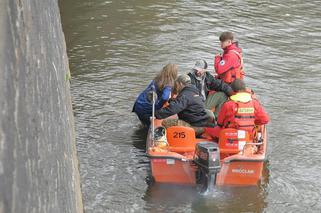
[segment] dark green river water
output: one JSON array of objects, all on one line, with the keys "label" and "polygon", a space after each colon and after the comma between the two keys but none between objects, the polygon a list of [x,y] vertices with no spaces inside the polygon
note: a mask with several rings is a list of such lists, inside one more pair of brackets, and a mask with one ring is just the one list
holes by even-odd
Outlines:
[{"label": "dark green river water", "polygon": [[[319,1],[284,1],[228,0],[230,1],[187,0],[61,0],[60,5],[72,76],[72,92],[77,134],[77,144],[84,202],[86,212],[263,212],[321,212],[321,94],[321,7]],[[170,62],[177,63],[181,74],[188,72],[196,59],[202,58],[208,61],[210,69],[213,70],[213,56],[220,51],[218,37],[222,31],[234,31],[243,50],[247,84],[255,90],[271,118],[271,122],[268,126],[268,160],[264,183],[256,187],[227,187],[219,188],[210,196],[202,196],[192,187],[153,185],[148,184],[149,164],[145,152],[145,144],[146,132],[140,129],[139,121],[131,111],[133,102],[138,94],[164,65]]]}]

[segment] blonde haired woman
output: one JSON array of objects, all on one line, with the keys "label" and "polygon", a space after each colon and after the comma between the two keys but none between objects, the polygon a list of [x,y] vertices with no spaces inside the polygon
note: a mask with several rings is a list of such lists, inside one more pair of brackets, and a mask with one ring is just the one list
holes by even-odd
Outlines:
[{"label": "blonde haired woman", "polygon": [[155,110],[161,109],[165,102],[169,100],[173,86],[174,86],[174,82],[177,77],[178,70],[178,66],[175,64],[168,64],[162,68],[162,69],[158,74],[151,82],[144,91],[140,93],[136,100],[133,108],[133,112],[135,112],[142,123],[148,128],[150,124],[150,118],[152,115],[152,104],[150,100],[148,100],[148,95],[154,88],[157,95],[157,98],[155,106]]}]

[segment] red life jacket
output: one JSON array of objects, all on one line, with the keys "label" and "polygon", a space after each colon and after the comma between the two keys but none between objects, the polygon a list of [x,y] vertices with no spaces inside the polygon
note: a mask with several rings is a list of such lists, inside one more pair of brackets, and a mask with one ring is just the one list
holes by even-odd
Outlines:
[{"label": "red life jacket", "polygon": [[229,50],[236,54],[239,59],[240,63],[240,66],[236,68],[234,68],[220,75],[219,74],[219,78],[223,80],[225,82],[229,84],[233,82],[236,79],[243,79],[244,77],[243,63],[243,59],[240,53],[235,50]]},{"label": "red life jacket", "polygon": [[234,101],[235,102],[237,106],[235,109],[234,121],[228,122],[225,126],[225,128],[234,128],[248,131],[252,136],[255,125],[255,111],[253,102],[252,100],[245,103],[244,102],[240,102]]}]

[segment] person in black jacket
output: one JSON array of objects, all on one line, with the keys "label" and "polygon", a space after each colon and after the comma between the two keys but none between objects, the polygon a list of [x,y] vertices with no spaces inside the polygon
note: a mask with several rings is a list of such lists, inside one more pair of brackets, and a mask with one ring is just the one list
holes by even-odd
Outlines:
[{"label": "person in black jacket", "polygon": [[[168,127],[174,125],[181,125],[180,120],[186,122],[191,126],[195,127],[214,126],[213,116],[210,115],[205,108],[204,101],[200,95],[198,90],[195,86],[191,84],[191,78],[187,75],[180,75],[176,80],[174,86],[174,91],[178,94],[177,97],[169,102],[169,106],[156,111],[155,115],[157,119],[162,119],[167,118],[173,115],[177,114],[179,119],[171,125],[166,125],[167,121],[164,119],[165,124],[164,126]],[[175,118],[170,120],[175,121]]]},{"label": "person in black jacket", "polygon": [[[229,84],[227,84],[223,81],[214,77],[211,73],[206,70],[208,66],[206,60],[197,60],[192,70],[188,74],[191,79],[191,84],[195,85],[199,92],[205,102],[206,109],[212,110],[216,116],[219,111],[221,105],[227,100],[229,96],[233,94],[233,91]],[[213,94],[209,94],[209,91],[217,91]]]}]

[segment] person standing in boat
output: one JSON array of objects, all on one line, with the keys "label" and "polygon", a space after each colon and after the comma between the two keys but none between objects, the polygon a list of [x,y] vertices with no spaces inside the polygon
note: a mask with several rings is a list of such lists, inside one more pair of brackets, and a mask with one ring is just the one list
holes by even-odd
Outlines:
[{"label": "person standing in boat", "polygon": [[[177,95],[175,99],[169,101],[169,106],[160,109],[155,112],[155,117],[158,119],[165,119],[162,124],[164,126],[167,128],[171,126],[176,126],[178,125],[195,127],[214,126],[214,118],[207,112],[205,108],[204,101],[198,90],[195,86],[191,84],[191,79],[188,75],[184,74],[177,77],[175,83],[174,90]],[[197,133],[201,133],[204,129],[195,128]],[[178,119],[174,118],[167,118],[169,117],[177,113]]]},{"label": "person standing in boat", "polygon": [[210,135],[215,138],[219,137],[220,130],[223,128],[232,128],[239,129],[247,131],[253,136],[256,125],[261,125],[269,123],[269,117],[257,99],[253,99],[252,93],[247,91],[244,81],[240,79],[236,79],[231,85],[236,94],[230,97],[229,101],[225,102],[222,107],[219,113],[217,122],[217,126],[213,128],[205,128],[205,131]]},{"label": "person standing in boat", "polygon": [[[197,60],[192,70],[187,74],[191,79],[191,83],[199,90],[199,94],[203,99],[205,101],[205,105],[206,109],[212,110],[216,117],[221,105],[226,101],[228,96],[232,95],[233,91],[230,86],[220,79],[215,78],[211,73],[206,70],[208,66],[206,60]],[[213,95],[214,90],[216,94]]]},{"label": "person standing in boat", "polygon": [[[217,75],[216,77],[221,80],[230,85],[235,79],[243,79],[244,77],[242,51],[238,44],[239,43],[234,40],[234,36],[232,32],[223,32],[219,38],[221,47],[223,50],[223,55],[216,55],[214,59],[214,65],[215,71]],[[222,105],[228,98],[225,93],[220,92],[215,93],[211,93],[207,98],[206,103],[206,108],[211,110],[215,112],[216,118],[219,112]]]},{"label": "person standing in boat", "polygon": [[152,103],[149,96],[154,89],[157,95],[155,107],[156,110],[161,108],[167,102],[171,96],[171,92],[174,85],[174,82],[177,77],[178,69],[178,65],[170,63],[163,67],[161,71],[158,74],[150,83],[144,91],[140,93],[135,102],[133,108],[132,112],[135,112],[138,117],[144,126],[149,127],[150,123],[150,118],[152,115]]},{"label": "person standing in boat", "polygon": [[214,59],[214,67],[218,78],[229,84],[233,82],[236,79],[243,79],[244,77],[243,62],[242,53],[242,49],[238,46],[238,42],[234,40],[234,36],[232,32],[223,32],[220,36],[219,38],[221,47],[223,50],[223,54],[221,55],[216,55]]}]

